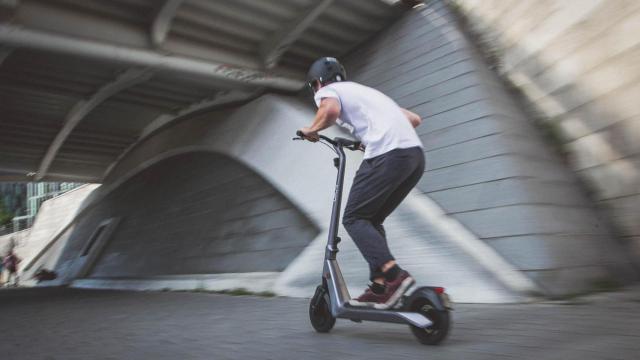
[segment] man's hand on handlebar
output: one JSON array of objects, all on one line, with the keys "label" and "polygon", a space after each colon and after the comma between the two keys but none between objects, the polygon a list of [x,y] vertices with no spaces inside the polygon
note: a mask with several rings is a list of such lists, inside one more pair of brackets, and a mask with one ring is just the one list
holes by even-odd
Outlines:
[{"label": "man's hand on handlebar", "polygon": [[[325,136],[312,131],[308,128],[304,128],[296,132],[297,137],[293,138],[293,140],[308,140],[312,142],[317,142],[322,139],[326,143],[331,145],[336,148],[339,147],[345,148],[354,151],[365,151],[365,147],[360,141],[356,141],[349,139],[338,137],[332,139]],[[305,134],[305,130],[307,131]]]},{"label": "man's hand on handlebar", "polygon": [[313,142],[316,142],[320,140],[319,136],[317,132],[313,131],[308,127],[305,127],[299,130],[302,133],[302,137],[306,140]]}]

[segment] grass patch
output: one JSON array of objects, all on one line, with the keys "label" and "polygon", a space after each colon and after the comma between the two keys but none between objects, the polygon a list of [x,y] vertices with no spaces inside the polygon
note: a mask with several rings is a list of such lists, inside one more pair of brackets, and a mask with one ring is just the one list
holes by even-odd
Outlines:
[{"label": "grass patch", "polygon": [[614,279],[608,278],[601,278],[591,282],[591,286],[595,292],[608,292],[617,291],[622,289],[622,284]]},{"label": "grass patch", "polygon": [[590,282],[589,289],[584,291],[555,296],[551,296],[551,300],[562,301],[567,305],[576,305],[587,304],[588,300],[582,299],[586,296],[607,292],[612,292],[622,290],[622,284],[614,279],[608,278],[599,278],[601,279],[596,279]]},{"label": "grass patch", "polygon": [[592,293],[588,291],[584,292],[578,292],[559,295],[555,295],[548,297],[553,301],[557,301],[563,305],[583,305],[589,303],[581,298]]},{"label": "grass patch", "polygon": [[244,288],[236,288],[236,289],[213,291],[214,292],[220,294],[222,294],[234,296],[251,296],[270,297],[274,297],[277,295],[276,294],[270,291],[256,292],[250,291]]},{"label": "grass patch", "polygon": [[220,294],[232,296],[248,296],[271,297],[275,297],[278,295],[273,292],[269,291],[256,292],[248,290],[245,288],[238,288],[223,290],[210,290],[200,287],[190,290],[178,290],[178,292],[186,292],[207,293]]}]

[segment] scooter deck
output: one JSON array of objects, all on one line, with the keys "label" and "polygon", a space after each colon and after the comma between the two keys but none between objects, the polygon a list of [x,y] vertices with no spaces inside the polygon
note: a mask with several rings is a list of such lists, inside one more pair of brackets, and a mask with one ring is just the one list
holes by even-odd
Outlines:
[{"label": "scooter deck", "polygon": [[343,318],[358,321],[372,321],[387,322],[405,324],[410,324],[421,328],[425,328],[430,326],[434,323],[421,314],[413,312],[400,311],[396,309],[378,309],[362,307],[355,307],[347,304],[338,307],[338,312],[335,314],[336,318]]}]

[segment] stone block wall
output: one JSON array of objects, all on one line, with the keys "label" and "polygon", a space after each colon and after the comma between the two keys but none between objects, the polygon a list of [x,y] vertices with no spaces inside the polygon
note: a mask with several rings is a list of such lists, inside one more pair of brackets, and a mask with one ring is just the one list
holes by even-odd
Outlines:
[{"label": "stone block wall", "polygon": [[620,273],[629,274],[628,259],[579,186],[575,175],[543,140],[542,135],[512,98],[496,74],[489,68],[470,37],[459,24],[447,1],[430,1],[426,6],[412,10],[406,16],[345,58],[345,65],[350,79],[376,88],[389,95],[400,105],[421,115],[424,121],[418,130],[425,147],[427,168],[418,188],[438,203],[451,216],[458,220],[550,293],[565,293],[584,290],[602,279],[616,278]]},{"label": "stone block wall", "polygon": [[616,226],[617,233],[635,258],[636,264],[640,264],[640,140],[640,39],[637,35],[640,30],[640,2],[631,0],[541,1],[528,0],[454,0],[467,15],[474,30],[482,35],[498,55],[500,71],[518,88],[524,93],[543,122],[555,132],[568,156],[571,168],[592,190],[594,199]]}]

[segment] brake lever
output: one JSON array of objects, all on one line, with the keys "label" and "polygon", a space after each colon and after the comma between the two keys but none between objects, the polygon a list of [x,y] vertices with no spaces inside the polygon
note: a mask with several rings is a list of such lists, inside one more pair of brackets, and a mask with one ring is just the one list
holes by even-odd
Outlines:
[{"label": "brake lever", "polygon": [[362,145],[363,144],[359,142],[349,147],[350,150],[355,151],[365,151],[365,147]]}]

